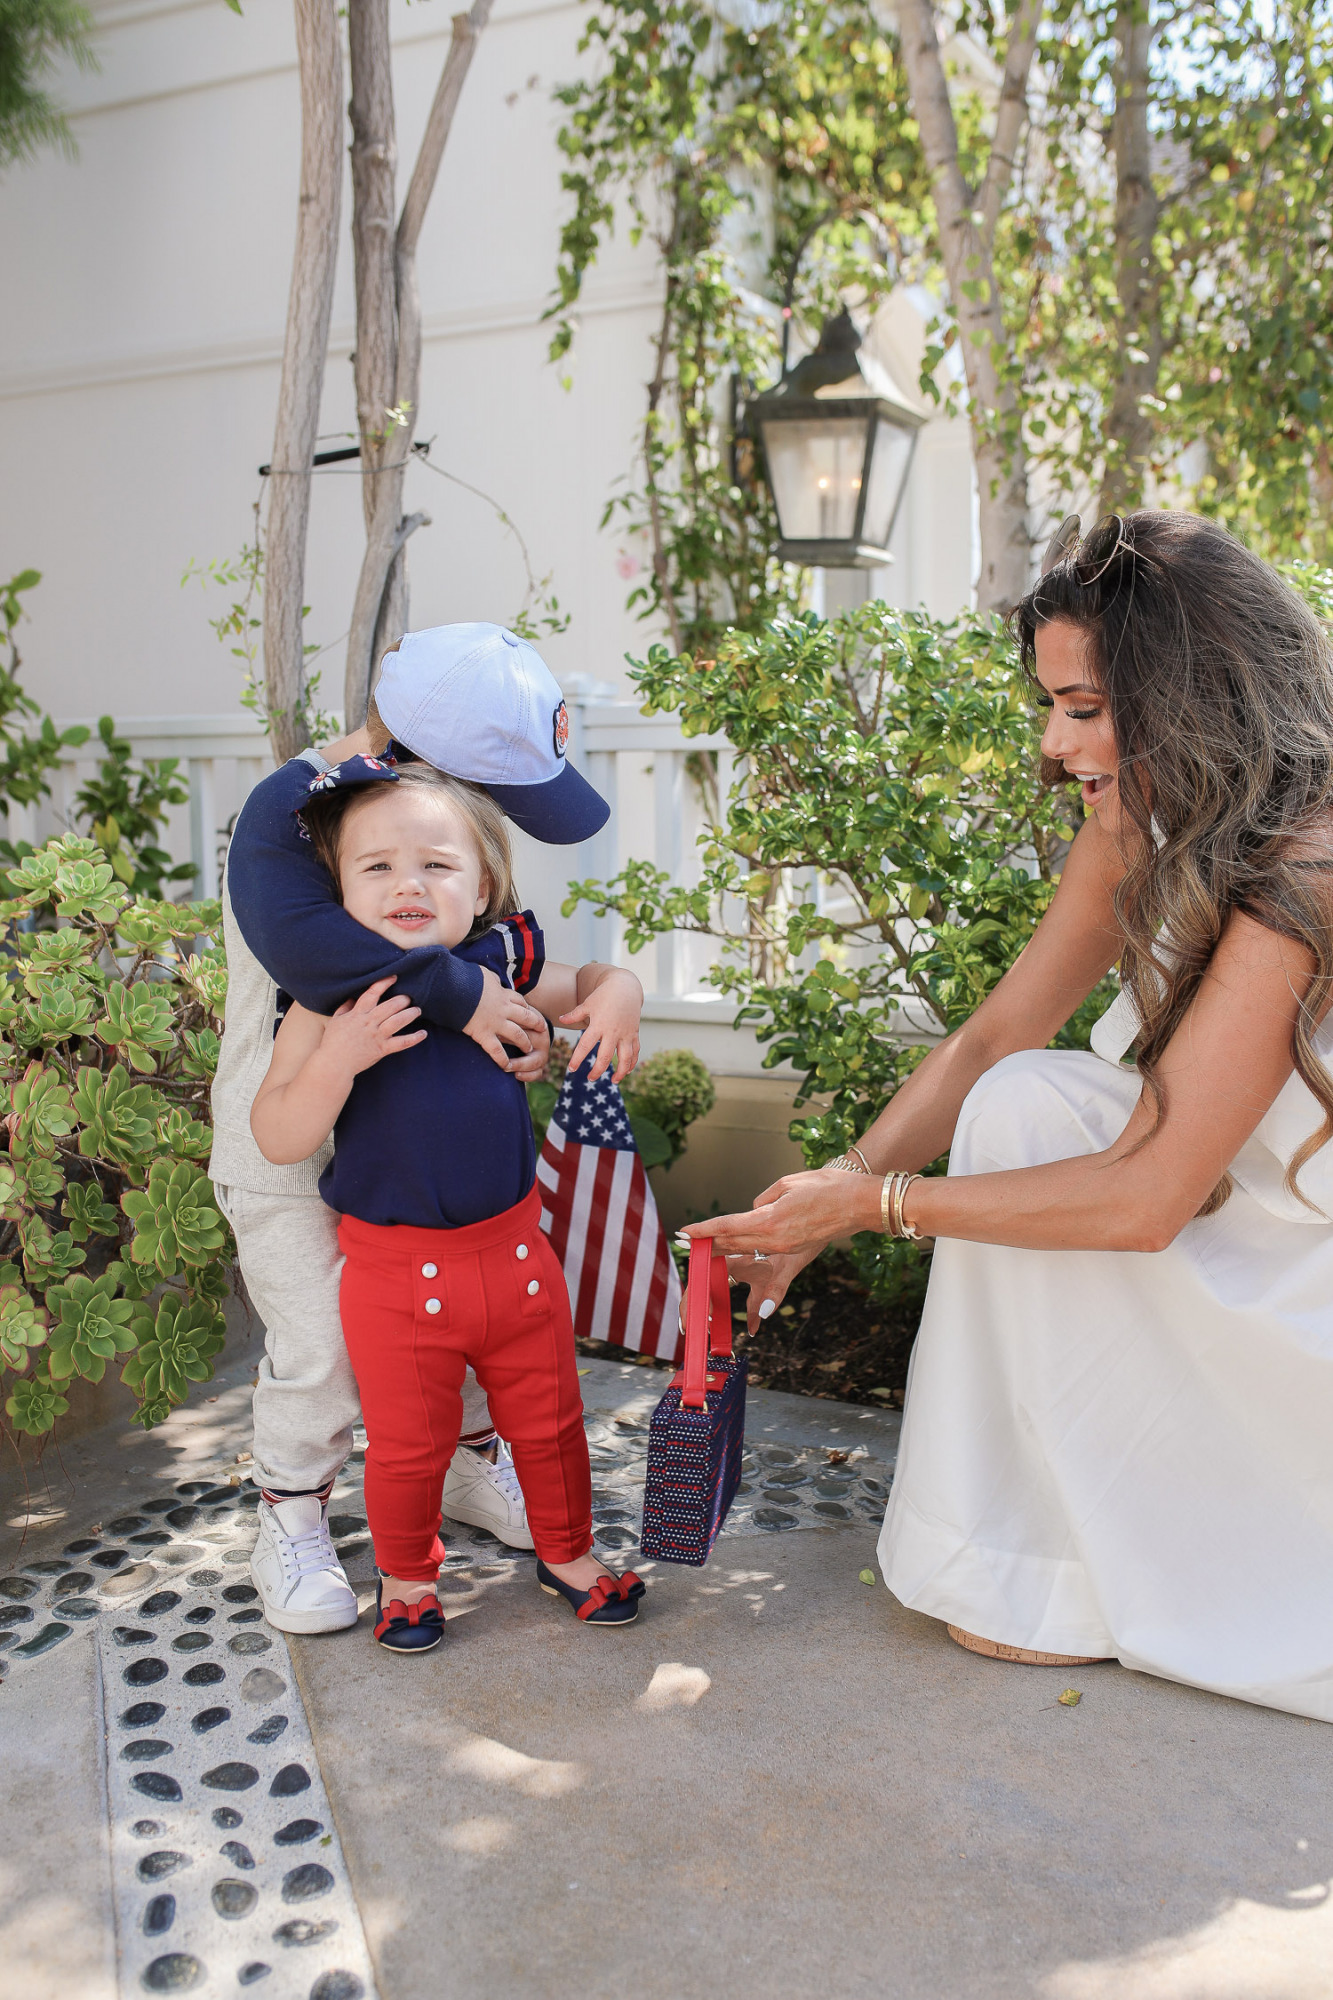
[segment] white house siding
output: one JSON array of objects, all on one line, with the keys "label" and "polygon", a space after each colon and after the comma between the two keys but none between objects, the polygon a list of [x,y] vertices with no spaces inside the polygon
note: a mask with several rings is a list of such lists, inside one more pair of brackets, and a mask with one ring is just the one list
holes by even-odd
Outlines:
[{"label": "white house siding", "polygon": [[[0,181],[0,451],[0,565],[42,569],[23,640],[30,685],[59,716],[224,714],[236,702],[237,670],[205,622],[222,594],[178,587],[187,563],[233,554],[249,534],[259,466],[270,454],[296,204],[300,112],[291,11],[281,0],[249,0],[240,19],[218,0],[95,0],[100,74],[60,79],[80,153],[74,163],[49,153]],[[623,686],[623,656],[649,636],[624,610],[623,537],[597,531],[602,504],[631,461],[658,287],[651,251],[614,239],[589,282],[569,392],[546,360],[548,303],[562,213],[552,85],[576,72],[581,9],[559,0],[500,0],[468,79],[423,238],[420,257],[426,341],[419,434],[433,437],[432,461],[491,493],[523,529],[537,574],[547,573],[574,623],[548,650],[557,674],[583,672]],[[408,503],[434,518],[411,542],[412,622],[509,617],[525,588],[518,552],[487,506],[423,468],[408,473]],[[954,609],[970,583],[966,440],[940,423],[925,431],[899,531],[900,564],[873,584],[939,611]],[[308,573],[311,639],[335,643],[346,627],[362,539],[357,474],[336,469],[316,481]],[[450,0],[394,0],[400,187],[404,185],[449,37]],[[322,426],[329,434],[353,429],[351,201],[348,187]],[[343,659],[336,643],[323,660],[325,697],[337,707]]]},{"label": "white house siding", "polygon": [[[49,155],[0,182],[0,399],[0,562],[43,570],[23,642],[31,686],[59,715],[223,713],[236,702],[237,672],[205,623],[211,601],[178,581],[188,562],[234,553],[249,533],[259,465],[270,457],[297,195],[299,104],[290,9],[276,0],[251,0],[240,20],[216,0],[142,0],[96,7],[101,75],[63,80],[80,158]],[[549,570],[576,623],[550,650],[555,668],[618,679],[622,654],[643,636],[624,612],[615,538],[596,533],[603,498],[625,466],[640,399],[656,286],[651,256],[613,243],[591,281],[571,392],[547,363],[545,326],[561,209],[551,85],[576,69],[577,8],[501,0],[468,80],[420,248],[426,339],[419,435],[433,436],[432,461],[490,492],[522,528],[539,575]],[[409,472],[408,505],[434,517],[411,545],[413,622],[511,616],[525,588],[518,551],[485,505],[423,469]],[[308,633],[326,644],[346,629],[362,540],[357,476],[336,470],[317,480],[310,541]],[[449,37],[447,0],[394,6],[401,185],[405,183]],[[349,187],[322,426],[331,433],[354,428]],[[324,687],[337,706],[343,662],[338,648],[325,657]]]}]

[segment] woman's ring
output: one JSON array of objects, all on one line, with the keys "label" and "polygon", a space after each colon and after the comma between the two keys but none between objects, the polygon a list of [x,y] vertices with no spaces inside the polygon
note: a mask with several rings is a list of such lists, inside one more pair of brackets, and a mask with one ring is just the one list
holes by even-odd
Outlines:
[{"label": "woman's ring", "polygon": [[756,1263],[763,1263],[768,1264],[771,1260],[767,1253],[754,1252],[751,1259]]}]

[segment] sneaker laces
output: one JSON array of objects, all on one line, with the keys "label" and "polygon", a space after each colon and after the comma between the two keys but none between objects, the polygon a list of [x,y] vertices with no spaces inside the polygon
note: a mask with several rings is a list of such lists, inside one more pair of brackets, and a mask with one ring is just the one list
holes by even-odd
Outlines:
[{"label": "sneaker laces", "polygon": [[521,1485],[508,1449],[502,1445],[498,1451],[495,1461],[487,1466],[485,1476],[512,1502],[521,1503],[523,1498]]},{"label": "sneaker laces", "polygon": [[289,1557],[298,1577],[337,1568],[338,1564],[327,1524],[327,1516],[322,1509],[317,1523],[309,1529],[297,1534],[289,1533],[280,1520],[276,1520],[279,1545],[283,1553],[285,1568]]}]

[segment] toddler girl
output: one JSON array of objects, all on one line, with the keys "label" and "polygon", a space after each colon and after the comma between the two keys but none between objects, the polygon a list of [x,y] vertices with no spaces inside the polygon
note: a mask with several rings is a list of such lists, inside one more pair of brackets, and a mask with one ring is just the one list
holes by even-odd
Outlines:
[{"label": "toddler girl", "polygon": [[[378,1570],[376,1641],[395,1651],[430,1650],[445,1632],[435,1588],[444,1551],[438,1537],[442,1480],[458,1439],[464,1371],[471,1363],[523,1486],[542,1588],[565,1598],[587,1624],[631,1623],[644,1585],[630,1573],[616,1578],[592,1553],[590,1472],[564,1272],[541,1230],[533,1134],[523,1086],[462,1032],[416,1023],[420,1012],[383,980],[327,1018],[290,1006],[250,1118],[259,1149],[276,1165],[305,1159],[335,1130],[335,1153],[320,1182],[323,1199],[340,1214],[342,1323],[368,1429],[365,1493]],[[432,943],[492,970],[546,1015],[583,1029],[572,1062],[597,1049],[592,1073],[625,1076],[636,1063],[642,990],[632,973],[600,965],[573,968],[546,962],[536,921],[515,907],[505,816],[487,792],[423,765],[357,757],[314,779],[299,815],[352,917],[405,949]]]}]

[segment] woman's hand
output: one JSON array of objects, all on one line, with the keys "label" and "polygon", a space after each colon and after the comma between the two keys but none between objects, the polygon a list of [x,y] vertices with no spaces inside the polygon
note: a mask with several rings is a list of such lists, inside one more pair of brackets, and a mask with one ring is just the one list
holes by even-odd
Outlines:
[{"label": "woman's hand", "polygon": [[748,1285],[747,1326],[751,1334],[778,1309],[794,1279],[820,1252],[822,1245],[814,1244],[793,1252],[767,1257],[756,1257],[749,1254],[727,1257],[728,1276],[732,1282]]},{"label": "woman's hand", "polygon": [[785,1176],[757,1196],[751,1213],[714,1217],[687,1227],[686,1236],[711,1237],[725,1255],[760,1252],[771,1257],[805,1252],[805,1262],[836,1237],[881,1227],[881,1179],[832,1168]]}]

